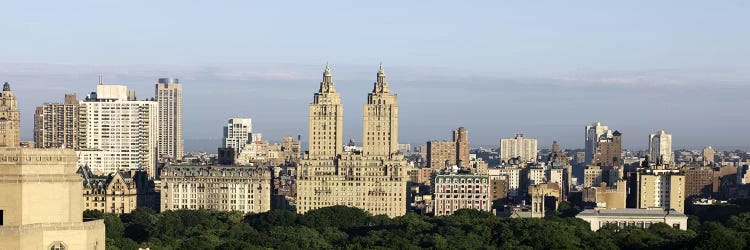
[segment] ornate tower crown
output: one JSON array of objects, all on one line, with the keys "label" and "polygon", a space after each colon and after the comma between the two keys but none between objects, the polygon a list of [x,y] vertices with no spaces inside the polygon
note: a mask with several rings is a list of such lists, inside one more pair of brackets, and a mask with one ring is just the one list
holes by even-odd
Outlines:
[{"label": "ornate tower crown", "polygon": [[377,75],[377,79],[375,83],[374,84],[373,93],[387,93],[389,92],[388,88],[388,84],[386,80],[386,75],[384,71],[382,63],[381,62]]},{"label": "ornate tower crown", "polygon": [[332,93],[336,92],[334,87],[334,83],[332,80],[332,75],[329,64],[327,62],[326,65],[323,76],[323,80],[320,84],[320,87],[319,92],[322,93]]}]

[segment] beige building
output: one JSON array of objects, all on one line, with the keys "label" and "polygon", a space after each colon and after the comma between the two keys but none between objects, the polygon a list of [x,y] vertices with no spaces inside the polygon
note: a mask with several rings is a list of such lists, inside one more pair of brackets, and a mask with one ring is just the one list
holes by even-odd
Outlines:
[{"label": "beige building", "polygon": [[97,91],[80,103],[85,109],[85,119],[87,120],[85,128],[85,147],[78,151],[79,159],[78,165],[88,165],[93,172],[105,174],[113,173],[120,170],[130,170],[145,169],[151,179],[155,176],[157,159],[158,125],[158,101],[135,101],[134,91],[128,91],[127,86],[117,85],[107,85],[100,83],[97,87]]},{"label": "beige building", "polygon": [[543,183],[539,184],[531,185],[528,188],[528,192],[532,202],[531,206],[530,217],[533,218],[542,218],[546,216],[547,211],[556,211],[560,202],[563,200],[561,196],[562,190],[560,184],[556,183]]},{"label": "beige building", "polygon": [[664,223],[673,228],[683,230],[687,230],[687,223],[688,217],[681,212],[673,210],[657,210],[630,208],[618,208],[618,209],[584,210],[575,217],[590,223],[591,231],[597,231],[604,226],[611,225],[621,228],[632,226],[644,229],[648,228],[654,224],[659,223]]},{"label": "beige building", "polygon": [[269,211],[271,207],[271,173],[269,169],[259,167],[237,166],[177,165],[166,165],[162,171],[161,176],[161,211],[185,209],[193,210],[202,209],[211,209],[221,211],[239,211],[245,213],[260,213]]},{"label": "beige building", "polygon": [[643,173],[639,176],[638,205],[639,208],[661,208],[666,210],[673,209],[679,212],[684,212],[684,206],[686,194],[685,176],[669,171],[661,172]]},{"label": "beige building", "polygon": [[627,182],[624,180],[618,180],[615,187],[608,187],[606,183],[602,183],[597,187],[591,187],[583,189],[583,197],[584,201],[589,202],[595,203],[597,208],[604,208],[608,209],[619,208],[626,208],[627,190]]},{"label": "beige building", "polygon": [[85,140],[80,139],[85,137],[85,130],[81,129],[86,127],[85,110],[78,103],[75,94],[65,94],[64,103],[46,103],[36,108],[34,119],[34,141],[35,147],[42,148],[66,148],[78,150],[83,146]]},{"label": "beige building", "polygon": [[525,138],[522,134],[516,134],[514,138],[510,139],[501,139],[500,155],[501,161],[506,162],[513,158],[518,158],[522,161],[527,162],[537,162],[537,152],[538,148],[536,139]]},{"label": "beige building", "polygon": [[599,143],[602,138],[612,138],[612,131],[608,127],[600,122],[595,122],[585,127],[585,152],[584,150],[585,158],[584,162],[587,166],[594,163],[594,158]]},{"label": "beige building", "polygon": [[20,117],[15,96],[11,90],[9,84],[5,82],[0,98],[0,249],[105,249],[105,227],[102,220],[84,221],[81,178],[76,174],[76,155],[72,149],[39,149],[19,147],[19,121]]},{"label": "beige building", "polygon": [[674,164],[674,154],[672,150],[672,135],[661,130],[649,135],[649,160],[651,163],[655,163],[659,165],[670,165]]},{"label": "beige building", "polygon": [[123,214],[132,212],[137,207],[145,205],[138,203],[143,202],[144,197],[138,197],[148,195],[145,189],[147,178],[145,172],[132,170],[126,171],[118,171],[107,176],[95,176],[87,167],[83,166],[78,169],[78,173],[84,180],[83,185],[84,209],[89,210],[96,210],[107,213]]},{"label": "beige building", "polygon": [[434,170],[441,170],[452,166],[457,165],[456,158],[456,143],[452,141],[428,141],[426,145],[427,145],[427,167]]},{"label": "beige building", "polygon": [[165,159],[181,160],[184,153],[184,143],[182,133],[182,86],[177,78],[159,78],[155,88],[155,96],[158,103],[158,118],[159,122],[158,133],[158,149],[160,160]]},{"label": "beige building", "polygon": [[468,132],[464,127],[460,127],[457,129],[452,131],[452,141],[427,141],[427,167],[436,170],[442,170],[447,167],[458,166],[466,168],[471,168],[472,162],[470,151],[470,146],[468,136]]},{"label": "beige building", "polygon": [[309,151],[297,166],[297,212],[302,213],[319,208],[338,205],[357,207],[376,215],[383,214],[393,217],[404,215],[406,211],[406,184],[409,178],[407,171],[409,167],[404,157],[398,153],[398,109],[397,96],[390,92],[382,65],[377,74],[377,79],[364,107],[363,150],[343,153],[343,109],[340,96],[335,90],[330,69],[327,65],[319,89],[309,107]]},{"label": "beige building", "polygon": [[522,193],[520,189],[522,174],[523,176],[523,169],[519,167],[501,167],[497,168],[488,168],[488,174],[491,180],[501,179],[506,181],[508,184],[507,192],[509,196],[513,197],[520,196]]},{"label": "beige building", "polygon": [[434,211],[435,216],[442,216],[451,215],[456,211],[462,209],[473,209],[483,211],[491,211],[492,203],[492,196],[489,178],[487,175],[459,174],[450,174],[448,175],[440,174],[435,177],[434,186],[434,198],[435,202]]},{"label": "beige building", "polygon": [[705,148],[704,148],[702,152],[703,162],[705,166],[712,166],[715,162],[715,150],[710,146]]}]

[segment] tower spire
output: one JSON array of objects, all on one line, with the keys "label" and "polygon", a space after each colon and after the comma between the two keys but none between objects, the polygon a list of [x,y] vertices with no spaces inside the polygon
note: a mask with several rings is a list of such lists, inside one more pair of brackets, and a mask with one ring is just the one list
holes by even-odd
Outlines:
[{"label": "tower spire", "polygon": [[376,93],[387,93],[389,92],[388,88],[388,84],[385,78],[386,78],[386,74],[385,74],[383,66],[381,61],[377,75],[377,79],[374,85],[373,92]]},{"label": "tower spire", "polygon": [[103,85],[103,79],[102,75],[99,75],[98,78],[98,83],[99,85]]},{"label": "tower spire", "polygon": [[332,78],[332,74],[330,69],[330,65],[327,61],[326,64],[323,76],[323,80],[320,84],[320,87],[319,92],[335,92],[334,85]]}]

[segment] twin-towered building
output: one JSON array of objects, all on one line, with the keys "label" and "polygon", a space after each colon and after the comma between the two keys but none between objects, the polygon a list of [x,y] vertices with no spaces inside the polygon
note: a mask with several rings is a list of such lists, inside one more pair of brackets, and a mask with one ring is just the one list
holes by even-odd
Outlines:
[{"label": "twin-towered building", "polygon": [[340,96],[335,89],[330,68],[327,64],[318,90],[314,95],[313,101],[309,106],[309,150],[297,166],[297,212],[301,213],[328,206],[342,205],[360,208],[373,214],[383,214],[392,217],[404,215],[406,210],[407,163],[403,155],[398,153],[398,106],[397,95],[390,92],[385,73],[381,65],[371,92],[367,96],[367,101],[363,109],[363,146],[362,151],[343,152],[343,107]]}]

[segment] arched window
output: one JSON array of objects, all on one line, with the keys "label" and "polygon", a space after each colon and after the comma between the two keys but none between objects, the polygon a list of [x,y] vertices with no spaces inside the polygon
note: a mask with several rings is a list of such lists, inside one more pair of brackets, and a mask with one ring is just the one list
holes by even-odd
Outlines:
[{"label": "arched window", "polygon": [[65,244],[63,242],[59,241],[56,241],[51,244],[49,249],[52,250],[66,250],[67,248]]}]

